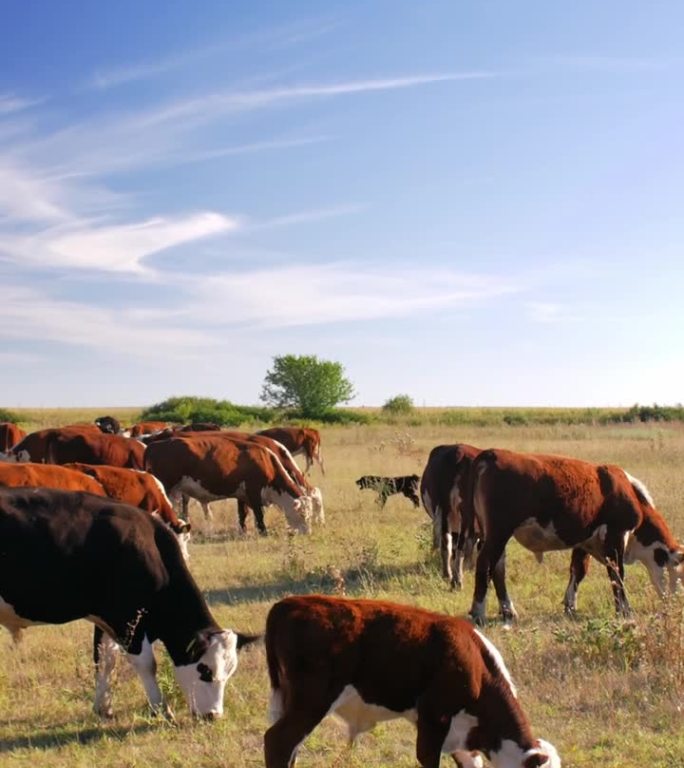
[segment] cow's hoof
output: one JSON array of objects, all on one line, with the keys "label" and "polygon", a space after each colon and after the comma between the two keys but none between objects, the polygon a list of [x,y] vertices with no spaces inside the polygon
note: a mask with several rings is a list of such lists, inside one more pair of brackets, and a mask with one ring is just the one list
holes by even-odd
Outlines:
[{"label": "cow's hoof", "polygon": [[481,614],[477,613],[470,612],[467,617],[475,626],[484,627],[485,623],[485,616]]}]

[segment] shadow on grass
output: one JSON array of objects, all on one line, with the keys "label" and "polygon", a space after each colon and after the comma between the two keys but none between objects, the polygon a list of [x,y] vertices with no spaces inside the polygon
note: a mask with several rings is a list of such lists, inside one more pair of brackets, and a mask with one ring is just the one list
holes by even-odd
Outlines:
[{"label": "shadow on grass", "polygon": [[99,726],[81,727],[66,724],[62,725],[56,724],[53,730],[47,731],[43,728],[30,734],[9,738],[0,738],[0,754],[7,753],[22,749],[45,750],[67,746],[71,744],[80,744],[84,745],[97,742],[103,739],[109,739],[121,741],[130,735],[143,733],[161,728],[159,723],[141,722],[132,726]]},{"label": "shadow on grass", "polygon": [[274,600],[293,594],[321,593],[353,596],[375,590],[382,590],[398,579],[413,576],[424,578],[435,573],[430,566],[419,562],[410,564],[357,566],[344,569],[339,569],[334,567],[318,568],[306,573],[293,573],[287,569],[281,570],[271,581],[208,591],[204,594],[210,604],[240,605],[239,604]]}]

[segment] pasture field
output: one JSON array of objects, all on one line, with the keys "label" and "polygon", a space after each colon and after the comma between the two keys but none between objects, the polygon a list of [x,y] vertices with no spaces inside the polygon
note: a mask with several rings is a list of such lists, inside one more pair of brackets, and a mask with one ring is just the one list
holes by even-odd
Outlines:
[{"label": "pasture field", "polygon": [[[238,536],[234,501],[215,504],[214,523],[205,523],[199,506],[192,506],[191,568],[220,624],[247,632],[261,632],[270,604],[289,593],[323,592],[390,599],[464,616],[472,598],[473,575],[467,572],[463,593],[450,591],[440,578],[436,557],[430,551],[431,532],[425,512],[402,497],[392,497],[382,511],[375,505],[373,491],[358,491],[353,481],[362,474],[400,475],[421,472],[430,449],[436,444],[456,442],[559,454],[620,465],[645,482],[675,533],[684,538],[684,427],[677,425],[464,427],[457,430],[429,425],[402,428],[376,425],[322,428],[322,448],[327,475],[314,468],[313,479],[323,489],[327,522],[309,537],[287,535],[282,514],[273,508],[265,514],[270,537]],[[506,631],[496,619],[495,597],[489,596],[490,623],[485,631],[500,649],[516,683],[535,735],[554,742],[566,768],[597,766],[605,768],[681,768],[684,764],[684,598],[681,594],[664,603],[657,599],[640,565],[627,567],[626,586],[636,615],[632,621],[616,621],[606,571],[595,563],[580,591],[578,620],[564,618],[561,603],[567,580],[569,552],[546,555],[543,566],[513,541],[509,546],[508,581],[521,621]],[[125,663],[120,663],[114,686],[115,719],[102,723],[92,713],[91,625],[81,621],[66,626],[30,628],[17,648],[5,631],[0,636],[0,766],[89,767],[93,766],[195,768],[262,766],[262,737],[267,725],[268,685],[263,645],[244,649],[237,672],[227,685],[225,718],[212,724],[193,722],[176,686],[166,652],[159,647],[160,677],[177,717],[176,726],[147,716],[143,689]],[[303,744],[298,763],[303,768],[407,768],[415,766],[415,730],[405,720],[381,724],[348,749],[343,728],[330,717]],[[74,420],[62,414],[52,424]]]}]

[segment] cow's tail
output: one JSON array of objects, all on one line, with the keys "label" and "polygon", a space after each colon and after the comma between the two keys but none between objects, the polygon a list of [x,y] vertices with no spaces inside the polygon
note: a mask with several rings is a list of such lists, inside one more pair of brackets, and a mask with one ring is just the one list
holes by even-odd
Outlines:
[{"label": "cow's tail", "polygon": [[491,450],[486,450],[478,454],[472,463],[464,496],[461,503],[461,533],[459,539],[459,547],[464,547],[466,541],[474,541],[479,537],[483,537],[486,533],[486,522],[483,518],[483,511],[478,509],[476,503],[476,495],[479,481],[489,465],[495,462],[496,458],[495,453]]},{"label": "cow's tail", "polygon": [[634,477],[624,470],[623,470],[634,491],[641,502],[653,508],[655,508],[654,500],[645,484],[641,481]]},{"label": "cow's tail", "polygon": [[277,722],[285,712],[285,706],[284,689],[277,649],[277,644],[279,640],[278,628],[274,625],[278,622],[273,612],[277,610],[277,604],[271,610],[267,619],[265,639],[267,666],[271,690],[269,705],[269,720],[271,724]]}]

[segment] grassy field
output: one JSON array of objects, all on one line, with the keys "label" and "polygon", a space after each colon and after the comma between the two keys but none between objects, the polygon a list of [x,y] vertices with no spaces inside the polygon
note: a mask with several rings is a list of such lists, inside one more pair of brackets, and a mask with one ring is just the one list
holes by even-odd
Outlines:
[{"label": "grassy field", "polygon": [[[266,520],[272,536],[238,538],[234,502],[217,503],[214,524],[207,525],[198,506],[191,509],[196,534],[191,546],[191,568],[221,624],[251,632],[262,630],[269,606],[283,595],[318,591],[385,598],[459,615],[466,614],[472,595],[472,574],[467,574],[463,593],[451,592],[439,577],[426,514],[401,497],[392,498],[381,512],[374,503],[372,491],[357,491],[353,481],[362,474],[420,474],[430,449],[438,443],[462,441],[474,444],[555,453],[620,464],[648,486],[676,534],[684,537],[684,428],[680,426],[465,427],[456,431],[429,425],[397,429],[389,426],[336,427],[322,430],[322,444],[328,475],[313,474],[323,489],[328,523],[308,537],[287,537],[281,513],[269,509]],[[505,631],[495,619],[485,630],[501,651],[513,675],[535,734],[555,743],[566,767],[671,768],[684,766],[684,599],[681,595],[664,604],[655,599],[643,567],[630,566],[625,581],[635,613],[634,622],[616,622],[606,572],[595,563],[579,595],[579,620],[564,618],[561,603],[566,584],[569,553],[551,554],[541,566],[515,543],[509,545],[509,587],[521,617],[517,627]],[[147,716],[143,689],[123,662],[115,682],[115,720],[103,724],[92,714],[93,676],[90,661],[90,624],[79,622],[67,626],[30,628],[18,648],[12,645],[8,632],[0,634],[0,766],[176,766],[186,768],[262,766],[262,736],[267,724],[268,686],[263,647],[248,648],[227,688],[225,718],[212,724],[193,723],[175,685],[165,651],[159,647],[160,677],[179,720],[175,727]],[[401,720],[379,726],[348,751],[342,727],[330,718],[309,737],[299,754],[301,768],[414,766],[414,728]],[[45,424],[72,421],[61,412]],[[496,605],[490,596],[489,615],[495,615]]]}]

